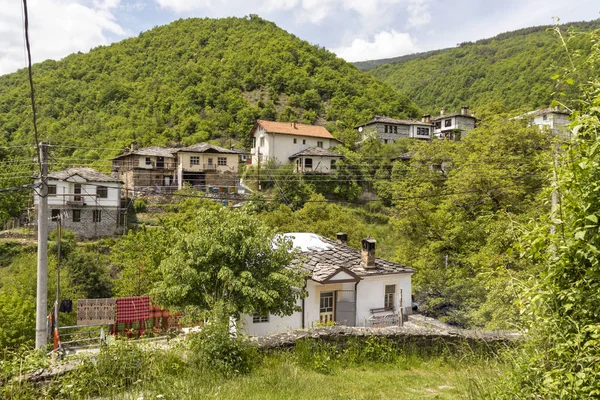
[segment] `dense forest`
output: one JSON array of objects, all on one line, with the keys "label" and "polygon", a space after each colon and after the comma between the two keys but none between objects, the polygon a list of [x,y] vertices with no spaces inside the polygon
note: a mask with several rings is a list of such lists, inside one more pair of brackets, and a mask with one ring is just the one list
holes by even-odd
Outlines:
[{"label": "dense forest", "polygon": [[[136,37],[106,47],[100,46],[85,54],[73,54],[59,61],[50,60],[34,65],[33,72],[38,111],[39,130],[42,139],[54,144],[100,148],[96,150],[69,151],[63,155],[89,159],[104,159],[115,155],[115,148],[122,148],[135,139],[143,146],[180,142],[186,145],[217,138],[245,139],[256,118],[285,121],[294,120],[322,124],[331,121],[327,128],[335,132],[369,119],[376,113],[399,117],[416,117],[419,109],[408,98],[324,49],[301,40],[257,16],[244,18],[179,20],[143,33]],[[21,145],[33,143],[31,110],[26,70],[0,77],[0,144]]]},{"label": "dense forest", "polygon": [[[375,67],[367,72],[380,80],[397,88],[426,111],[435,115],[442,108],[457,110],[465,104],[482,114],[547,107],[556,97],[556,84],[552,77],[569,66],[569,59],[552,27],[532,27],[502,34],[490,39],[461,43],[457,47],[387,60],[382,64],[377,60],[357,64],[361,68]],[[567,32],[589,31],[600,26],[600,19],[594,21],[568,24],[561,27],[568,46],[574,53],[583,50],[583,44],[577,36]],[[559,86],[559,91],[570,89]],[[574,98],[578,93],[568,93]]]}]

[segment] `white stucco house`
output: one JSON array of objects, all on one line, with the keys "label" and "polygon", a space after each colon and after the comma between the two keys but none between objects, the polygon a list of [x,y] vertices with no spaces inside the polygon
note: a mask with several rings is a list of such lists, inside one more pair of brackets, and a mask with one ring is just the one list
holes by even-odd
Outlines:
[{"label": "white stucco house", "polygon": [[528,124],[531,126],[537,126],[541,129],[549,129],[554,135],[570,136],[571,132],[569,125],[571,122],[570,117],[570,113],[557,107],[551,107],[535,110],[527,113],[521,118],[527,118]]},{"label": "white stucco house", "polygon": [[476,127],[477,119],[469,112],[469,108],[466,106],[462,106],[460,112],[447,114],[444,109],[440,109],[440,115],[430,119],[434,127],[434,134],[437,138],[442,139],[458,140],[471,130]]},{"label": "white stucco house", "polygon": [[301,311],[285,317],[274,315],[246,315],[242,317],[244,330],[248,335],[257,336],[283,332],[333,322],[337,324],[351,326],[385,326],[397,324],[401,316],[411,313],[412,276],[414,270],[401,264],[375,257],[376,240],[369,238],[362,240],[362,250],[357,250],[346,245],[347,234],[339,233],[337,242],[312,233],[288,233],[284,235],[292,240],[294,248],[300,250],[292,265],[300,263],[309,273],[305,286],[308,296],[297,301]]},{"label": "white stucco house", "polygon": [[[69,168],[64,170],[48,173],[48,206],[50,214],[49,225],[49,232],[56,228],[56,221],[60,214],[62,228],[71,230],[80,238],[93,238],[111,236],[123,232],[126,208],[121,208],[121,183],[119,179],[101,173],[91,168]],[[37,192],[34,197],[34,204],[36,208],[39,203],[39,197]]]},{"label": "white stucco house", "polygon": [[[251,152],[253,165],[271,160],[281,164],[287,163],[291,160],[296,163],[297,171],[303,171],[327,173],[331,171],[331,164],[342,158],[342,156],[331,151],[323,152],[342,143],[322,126],[309,125],[293,122],[279,122],[258,120],[251,131],[252,141],[252,147]],[[302,154],[302,152],[313,148],[313,152],[321,152],[316,155],[317,159],[310,155]],[[315,165],[320,164],[319,171],[315,171]]]}]

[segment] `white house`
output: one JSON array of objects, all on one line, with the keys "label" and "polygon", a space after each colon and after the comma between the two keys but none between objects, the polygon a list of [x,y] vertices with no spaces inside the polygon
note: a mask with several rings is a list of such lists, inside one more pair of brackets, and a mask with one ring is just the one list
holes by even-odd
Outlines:
[{"label": "white house", "polygon": [[[267,160],[273,160],[278,163],[288,163],[291,157],[301,152],[310,148],[325,149],[325,150],[342,143],[322,126],[309,125],[293,122],[279,122],[258,120],[255,124],[251,132],[253,142],[251,151],[252,157],[252,164],[256,165]],[[312,158],[308,157],[310,165],[302,165],[303,170],[309,169],[312,170],[316,164]],[[334,159],[342,157],[336,154],[331,154],[326,156],[329,163]],[[302,162],[307,162],[305,157]],[[320,172],[328,172],[324,170]]]},{"label": "white house", "polygon": [[[74,231],[77,236],[83,238],[92,238],[110,236],[122,232],[124,224],[125,210],[121,208],[120,180],[101,173],[91,168],[70,168],[64,170],[48,173],[48,205],[50,212],[49,227],[48,231],[52,231],[56,226],[56,221],[60,214],[62,227]],[[39,202],[39,197],[36,193],[33,200],[37,210]]]},{"label": "white house", "polygon": [[259,336],[315,326],[320,323],[333,323],[350,326],[380,326],[397,324],[400,317],[411,313],[411,278],[414,270],[398,263],[375,257],[375,240],[370,238],[362,240],[362,250],[357,250],[346,245],[347,234],[340,233],[336,242],[312,233],[286,233],[285,236],[292,239],[293,247],[301,251],[292,264],[297,266],[299,263],[311,273],[305,285],[308,296],[302,300],[298,300],[298,305],[302,311],[283,317],[272,315],[247,315],[243,317],[243,323],[246,333],[253,336]]},{"label": "white house", "polygon": [[292,155],[288,158],[294,163],[296,172],[305,172],[328,173],[335,171],[337,162],[343,158],[341,154],[333,152],[328,149],[315,147],[311,147]]},{"label": "white house", "polygon": [[438,138],[443,139],[459,140],[462,137],[469,131],[475,128],[477,119],[469,113],[469,108],[464,105],[459,113],[446,114],[444,109],[441,109],[439,116],[430,119],[434,126],[434,133]]},{"label": "white house", "polygon": [[554,135],[569,136],[571,132],[568,126],[571,122],[569,113],[557,107],[552,108],[545,108],[532,111],[525,114],[522,118],[527,118],[529,125],[533,126],[533,125],[537,126],[541,129],[549,129]]},{"label": "white house", "polygon": [[380,141],[386,144],[394,143],[398,139],[409,138],[427,140],[431,139],[433,128],[429,115],[424,115],[421,121],[413,120],[404,120],[391,118],[383,116],[376,116],[368,122],[355,127],[361,135],[363,140],[371,136],[376,134]]}]

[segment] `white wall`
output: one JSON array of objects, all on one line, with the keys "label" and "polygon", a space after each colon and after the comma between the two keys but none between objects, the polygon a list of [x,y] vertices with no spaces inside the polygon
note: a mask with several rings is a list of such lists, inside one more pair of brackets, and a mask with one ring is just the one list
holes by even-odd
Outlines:
[{"label": "white wall", "polygon": [[400,289],[402,289],[402,297],[404,313],[407,314],[412,311],[411,305],[412,301],[411,274],[398,274],[394,275],[388,275],[368,277],[364,277],[357,287],[357,313],[356,326],[365,326],[365,320],[371,316],[370,309],[384,308],[385,286],[395,284],[396,286],[396,294],[395,298],[398,306],[399,302]]},{"label": "white wall", "polygon": [[[93,205],[97,204],[103,207],[120,207],[120,187],[119,183],[113,182],[97,182],[86,184],[85,180],[78,176],[69,177],[69,182],[53,180],[48,181],[48,185],[56,185],[56,195],[48,195],[48,202],[49,206],[56,205],[64,205],[69,201],[74,201],[74,189],[75,183],[81,183],[81,195],[83,202],[89,205]],[[96,198],[97,185],[107,186],[107,198]],[[35,204],[38,204],[38,197],[37,195],[33,197]]]},{"label": "white wall", "polygon": [[[255,132],[256,145],[254,148],[252,158],[252,164],[257,166],[258,160],[258,149],[260,149],[260,153],[263,157],[261,162],[272,159],[279,163],[285,164],[290,162],[289,157],[297,153],[310,147],[317,147],[318,142],[323,142],[323,148],[328,149],[338,144],[336,140],[324,138],[318,138],[309,136],[291,135],[272,133],[267,133],[259,126]],[[265,138],[265,142],[264,146],[260,147],[260,139],[261,135]],[[295,138],[296,143],[293,142]]]},{"label": "white wall", "polygon": [[[244,315],[242,318],[244,332],[251,336],[262,336],[275,333],[279,333],[298,329],[302,327],[302,312],[297,312],[289,316],[284,316],[282,317],[274,315],[269,315],[269,322],[253,323],[253,315]],[[302,300],[298,298],[297,305],[301,307]]]}]

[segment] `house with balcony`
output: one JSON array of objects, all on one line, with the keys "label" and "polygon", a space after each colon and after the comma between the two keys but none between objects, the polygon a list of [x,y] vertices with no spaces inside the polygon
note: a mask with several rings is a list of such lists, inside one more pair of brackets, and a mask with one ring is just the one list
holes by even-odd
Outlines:
[{"label": "house with balcony", "polygon": [[383,144],[390,144],[400,139],[408,138],[426,140],[431,139],[433,126],[430,121],[430,116],[426,115],[420,121],[414,120],[406,120],[390,118],[385,116],[376,116],[367,122],[355,127],[361,135],[363,141],[370,137],[377,137]]},{"label": "house with balcony", "polygon": [[239,183],[239,162],[241,154],[240,150],[229,149],[206,143],[201,143],[190,146],[179,148],[174,153],[176,157],[177,163],[176,171],[178,188],[180,189],[186,184],[196,187],[212,186],[227,187],[237,187]]},{"label": "house with balcony", "polygon": [[112,165],[113,177],[117,178],[124,183],[124,189],[128,191],[136,192],[158,188],[177,188],[176,177],[177,162],[175,152],[179,149],[175,148],[167,148],[155,146],[142,148],[138,148],[137,143],[134,142],[124,153],[111,159]]},{"label": "house with balcony", "polygon": [[[251,131],[252,141],[252,164],[256,165],[271,160],[281,164],[290,162],[290,160],[296,164],[298,172],[310,171],[315,172],[315,166],[319,163],[318,172],[325,173],[331,172],[331,161],[340,160],[342,156],[329,149],[342,143],[322,126],[309,125],[293,122],[281,122],[258,120]],[[315,156],[307,155],[309,153],[320,153]]]},{"label": "house with balcony", "polygon": [[[48,178],[48,205],[50,216],[48,222],[48,233],[57,228],[57,221],[60,217],[62,228],[72,230],[78,238],[90,239],[101,237],[108,237],[123,233],[125,223],[126,209],[121,207],[121,183],[119,179],[101,173],[91,168],[71,168],[49,173]],[[34,197],[34,203],[36,210],[39,203],[39,197],[37,192]]]},{"label": "house with balcony", "polygon": [[337,162],[343,159],[343,155],[324,148],[314,147],[310,147],[288,157],[294,165],[294,171],[300,173],[318,173],[327,174],[336,171],[336,166]]},{"label": "house with balcony", "polygon": [[469,108],[464,105],[459,113],[454,113],[446,114],[444,109],[440,109],[440,115],[430,119],[434,126],[433,134],[440,139],[458,140],[470,131],[476,127],[477,119],[469,113]]},{"label": "house with balcony", "polygon": [[347,233],[337,233],[337,242],[312,233],[287,233],[283,235],[290,239],[298,254],[291,264],[307,270],[307,276],[305,286],[308,296],[298,300],[299,311],[287,316],[253,314],[241,317],[247,335],[260,336],[316,326],[325,323],[335,323],[340,325],[377,327],[397,325],[404,317],[412,312],[411,302],[413,269],[401,264],[376,257],[376,239],[368,238],[362,240],[360,250],[347,246]]}]

